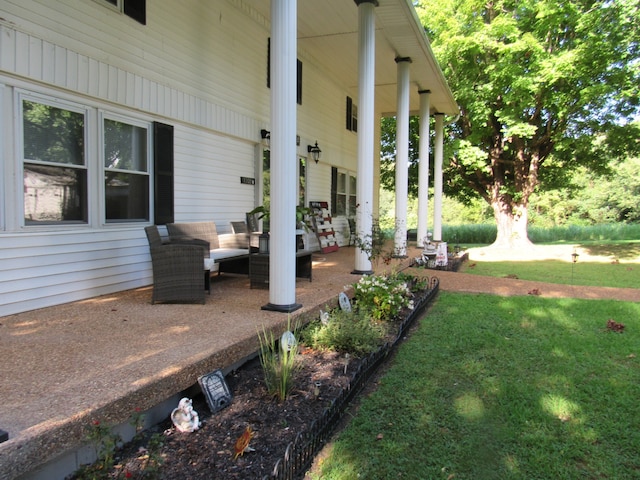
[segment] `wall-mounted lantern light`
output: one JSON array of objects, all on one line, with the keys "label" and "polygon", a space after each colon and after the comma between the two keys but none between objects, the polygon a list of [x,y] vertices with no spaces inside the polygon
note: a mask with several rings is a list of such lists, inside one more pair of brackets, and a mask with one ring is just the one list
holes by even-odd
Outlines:
[{"label": "wall-mounted lantern light", "polygon": [[307,149],[308,151],[311,155],[316,164],[317,164],[320,158],[321,150],[318,145],[318,143],[316,140],[315,145],[308,145]]},{"label": "wall-mounted lantern light", "polygon": [[270,131],[266,130],[267,129],[262,129],[261,132],[261,137],[264,144],[268,147],[269,147],[270,143]]}]

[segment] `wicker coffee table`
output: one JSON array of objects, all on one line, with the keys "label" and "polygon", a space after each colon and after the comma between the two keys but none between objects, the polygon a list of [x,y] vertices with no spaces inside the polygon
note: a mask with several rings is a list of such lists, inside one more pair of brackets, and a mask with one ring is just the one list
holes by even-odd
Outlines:
[{"label": "wicker coffee table", "polygon": [[[255,253],[250,255],[249,264],[249,268],[250,288],[268,288],[269,284],[269,272],[270,254]],[[307,278],[312,282],[312,251],[308,250],[299,250],[296,254],[296,278]]]}]

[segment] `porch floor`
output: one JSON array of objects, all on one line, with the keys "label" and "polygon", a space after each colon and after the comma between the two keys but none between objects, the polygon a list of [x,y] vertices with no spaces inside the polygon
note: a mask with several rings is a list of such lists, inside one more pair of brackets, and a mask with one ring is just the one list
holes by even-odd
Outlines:
[{"label": "porch floor", "polygon": [[[248,275],[221,274],[212,276],[211,293],[204,304],[151,304],[151,286],[0,318],[0,345],[2,386],[0,390],[0,429],[9,433],[9,440],[0,444],[0,479],[13,479],[78,446],[84,429],[95,420],[110,424],[124,423],[135,409],[146,410],[197,383],[198,376],[219,369],[227,369],[258,350],[257,331],[264,327],[282,329],[287,326],[288,314],[260,309],[269,302],[269,290],[250,289]],[[290,315],[292,320],[301,316],[315,319],[319,309],[336,304],[337,296],[346,286],[357,282],[361,276],[352,274],[355,248],[342,246],[336,253],[313,253],[313,281],[296,279],[296,301],[303,307]],[[395,268],[407,264],[408,260],[394,260]]]}]

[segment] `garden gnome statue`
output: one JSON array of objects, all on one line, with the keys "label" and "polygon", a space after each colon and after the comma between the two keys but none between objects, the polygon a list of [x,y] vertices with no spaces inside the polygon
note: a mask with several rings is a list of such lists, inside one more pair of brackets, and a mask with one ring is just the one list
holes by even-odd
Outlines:
[{"label": "garden gnome statue", "polygon": [[179,403],[177,408],[174,409],[171,414],[171,420],[178,431],[183,432],[193,432],[199,428],[200,424],[198,413],[193,409],[192,400],[188,398],[182,398]]}]

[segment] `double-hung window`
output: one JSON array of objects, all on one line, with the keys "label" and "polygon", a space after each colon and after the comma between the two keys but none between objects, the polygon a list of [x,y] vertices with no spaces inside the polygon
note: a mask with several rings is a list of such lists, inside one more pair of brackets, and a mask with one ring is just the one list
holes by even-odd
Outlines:
[{"label": "double-hung window", "polygon": [[148,129],[146,125],[136,125],[120,120],[105,117],[103,121],[105,212],[105,222],[149,221],[149,191],[150,187],[149,162],[149,150],[150,150]]},{"label": "double-hung window", "polygon": [[334,192],[335,204],[333,211],[334,216],[342,216],[351,217],[355,216],[356,210],[356,178],[354,174],[344,170],[338,169],[334,167],[334,171],[332,177],[332,191]]},{"label": "double-hung window", "polygon": [[22,132],[23,206],[25,226],[52,225],[145,222],[150,221],[152,148],[151,139],[151,124],[105,112],[101,113],[96,109],[24,93],[19,95]]},{"label": "double-hung window", "polygon": [[86,110],[66,105],[36,101],[23,97],[21,104],[23,148],[23,175],[24,219],[25,225],[33,225],[55,223],[88,223],[88,170],[86,148]]}]

